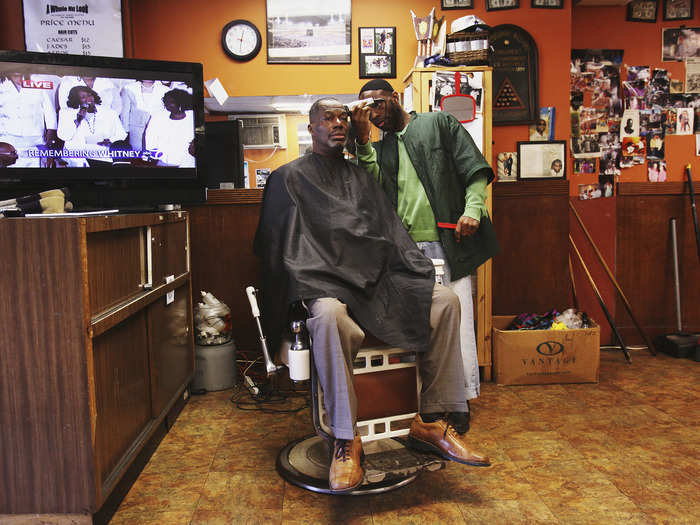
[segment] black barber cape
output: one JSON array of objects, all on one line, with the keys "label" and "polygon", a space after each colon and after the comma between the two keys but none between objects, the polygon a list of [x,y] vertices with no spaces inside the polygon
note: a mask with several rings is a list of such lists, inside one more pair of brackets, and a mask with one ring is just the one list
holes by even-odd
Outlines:
[{"label": "black barber cape", "polygon": [[362,168],[341,158],[331,158],[310,153],[275,170],[268,178],[264,192],[262,210],[254,243],[254,251],[261,259],[262,321],[271,352],[276,353],[287,325],[290,305],[298,301],[333,296],[344,302],[360,325],[387,344],[409,350],[426,351],[429,343],[429,319],[434,281],[434,266],[415,245],[376,180]]}]

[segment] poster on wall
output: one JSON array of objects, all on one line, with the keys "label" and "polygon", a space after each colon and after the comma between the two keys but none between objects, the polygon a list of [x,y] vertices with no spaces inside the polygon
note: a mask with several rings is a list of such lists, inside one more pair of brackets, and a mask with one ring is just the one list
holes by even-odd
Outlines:
[{"label": "poster on wall", "polygon": [[26,50],[51,53],[123,57],[123,46],[121,0],[84,0],[79,2],[23,0],[25,42]]},{"label": "poster on wall", "polygon": [[349,64],[351,60],[351,0],[266,0],[267,25],[267,47],[268,63],[342,63]]},{"label": "poster on wall", "polygon": [[697,56],[700,46],[700,27],[683,27],[679,28],[666,28],[662,29],[662,61],[678,61]]}]

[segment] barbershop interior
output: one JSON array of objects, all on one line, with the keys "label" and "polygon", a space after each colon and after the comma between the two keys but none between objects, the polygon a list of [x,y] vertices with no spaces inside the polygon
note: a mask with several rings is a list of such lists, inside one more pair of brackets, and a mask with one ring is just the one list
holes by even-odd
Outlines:
[{"label": "barbershop interior", "polygon": [[695,201],[700,197],[700,4],[695,0],[169,0],[88,0],[81,2],[0,1],[0,261],[0,525],[418,524],[698,524],[700,520],[700,233]]}]

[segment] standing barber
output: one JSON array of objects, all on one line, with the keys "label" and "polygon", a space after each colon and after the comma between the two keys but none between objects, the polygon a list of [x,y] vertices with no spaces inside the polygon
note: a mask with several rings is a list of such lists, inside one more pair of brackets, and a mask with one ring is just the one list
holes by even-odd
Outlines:
[{"label": "standing barber", "polygon": [[[443,112],[427,113],[406,112],[399,103],[399,95],[385,79],[373,79],[360,89],[359,99],[373,98],[375,103],[356,106],[352,113],[352,121],[357,137],[357,157],[360,164],[376,177],[397,211],[410,235],[428,257],[446,260],[445,281],[459,296],[462,312],[460,333],[468,400],[479,396],[479,376],[474,327],[470,273],[496,253],[498,248],[494,230],[485,207],[486,187],[494,178],[493,172],[468,133],[455,117]],[[384,139],[373,144],[369,142],[370,122],[384,132]],[[456,223],[455,230],[438,228],[437,222]],[[469,420],[468,413],[464,425],[468,430]]]}]

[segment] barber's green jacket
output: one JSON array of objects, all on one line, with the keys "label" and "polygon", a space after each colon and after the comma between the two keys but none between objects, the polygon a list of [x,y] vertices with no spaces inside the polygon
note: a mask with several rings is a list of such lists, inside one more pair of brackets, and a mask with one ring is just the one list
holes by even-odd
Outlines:
[{"label": "barber's green jacket", "polygon": [[[441,112],[421,113],[412,112],[403,139],[410,160],[424,188],[437,222],[456,223],[465,211],[465,192],[471,178],[478,174],[486,176],[489,183],[495,178],[493,172],[469,134],[453,116]],[[463,237],[459,243],[455,241],[453,229],[438,229],[439,236],[447,257],[453,281],[472,273],[484,262],[497,253],[498,245],[494,229],[489,217],[484,212],[477,233],[468,237]],[[393,133],[387,133],[382,141],[373,143],[380,172],[380,184],[396,209],[398,205],[398,186],[397,179],[399,159],[397,136]],[[360,165],[372,171],[372,165],[368,165],[363,156],[358,155]]]}]

